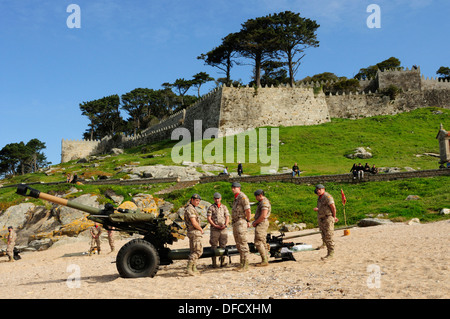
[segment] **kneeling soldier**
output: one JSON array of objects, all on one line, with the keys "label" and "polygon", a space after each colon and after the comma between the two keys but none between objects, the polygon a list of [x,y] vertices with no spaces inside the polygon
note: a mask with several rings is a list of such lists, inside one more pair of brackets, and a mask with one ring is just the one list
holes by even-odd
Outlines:
[{"label": "kneeling soldier", "polygon": [[258,204],[255,215],[255,220],[252,224],[253,227],[255,227],[255,236],[254,243],[263,261],[255,266],[268,266],[268,254],[266,240],[269,223],[268,218],[271,212],[271,206],[270,202],[264,195],[264,190],[259,189],[254,192],[255,197],[258,202]]}]

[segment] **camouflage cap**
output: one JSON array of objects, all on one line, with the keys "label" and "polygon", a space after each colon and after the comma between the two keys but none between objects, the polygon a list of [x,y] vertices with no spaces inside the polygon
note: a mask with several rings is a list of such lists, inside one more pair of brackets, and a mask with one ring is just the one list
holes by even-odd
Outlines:
[{"label": "camouflage cap", "polygon": [[317,189],[325,189],[325,186],[321,184],[318,184],[314,187]]},{"label": "camouflage cap", "polygon": [[222,197],[220,193],[216,192],[215,194],[214,192],[214,198],[217,199]]},{"label": "camouflage cap", "polygon": [[238,182],[233,182],[231,186],[232,187],[241,187],[241,184]]},{"label": "camouflage cap", "polygon": [[200,199],[201,201],[201,199],[200,195],[196,194],[193,194],[191,197],[191,199]]}]

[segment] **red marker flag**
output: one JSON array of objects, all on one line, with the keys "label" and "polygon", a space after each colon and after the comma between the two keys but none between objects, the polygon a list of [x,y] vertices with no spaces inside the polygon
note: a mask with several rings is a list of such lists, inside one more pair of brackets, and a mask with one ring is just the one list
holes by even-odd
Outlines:
[{"label": "red marker flag", "polygon": [[346,204],[346,200],[347,201],[343,190],[341,188],[342,203],[344,206]]}]

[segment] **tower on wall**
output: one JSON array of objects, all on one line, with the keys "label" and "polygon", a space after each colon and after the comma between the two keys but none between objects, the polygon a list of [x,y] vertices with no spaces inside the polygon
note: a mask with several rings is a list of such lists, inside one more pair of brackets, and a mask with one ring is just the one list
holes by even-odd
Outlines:
[{"label": "tower on wall", "polygon": [[421,84],[420,67],[413,67],[410,71],[408,68],[405,70],[386,70],[382,71],[378,70],[376,79],[377,85],[378,90],[388,89],[387,88],[392,85],[402,89],[404,91],[421,91]]}]

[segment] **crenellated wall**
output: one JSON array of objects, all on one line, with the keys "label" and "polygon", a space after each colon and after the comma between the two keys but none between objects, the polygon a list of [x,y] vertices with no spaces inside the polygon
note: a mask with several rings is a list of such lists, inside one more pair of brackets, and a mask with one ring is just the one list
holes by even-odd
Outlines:
[{"label": "crenellated wall", "polygon": [[411,70],[407,69],[403,70],[392,70],[378,71],[376,79],[377,81],[377,89],[381,91],[382,90],[389,88],[389,86],[393,85],[405,91],[421,91],[421,87],[420,68],[412,68]]},{"label": "crenellated wall", "polygon": [[[381,115],[390,115],[412,110],[417,108],[434,106],[450,109],[450,81],[420,77],[420,67],[410,70],[389,70],[378,73],[376,79],[360,80],[360,91],[352,94],[339,93],[334,95],[315,94],[314,89],[324,83],[303,83],[295,87],[284,86],[278,87],[217,87],[188,108],[174,114],[157,124],[143,131],[141,135],[133,136],[117,135],[113,137],[108,136],[99,141],[79,141],[62,140],[61,163],[95,154],[107,153],[113,148],[129,148],[171,138],[172,131],[178,127],[186,127],[194,138],[202,135],[195,132],[195,123],[201,123],[201,133],[210,128],[217,128],[219,136],[228,135],[263,126],[283,126],[314,125],[328,122],[332,118],[357,118]],[[381,92],[393,84],[403,90],[393,98]]]},{"label": "crenellated wall", "polygon": [[358,118],[375,116],[380,115],[392,115],[413,110],[418,108],[427,107],[438,107],[450,109],[450,89],[446,90],[433,90],[411,91],[400,93],[393,100],[387,95],[379,93],[367,93],[327,95],[326,99],[331,118]]},{"label": "crenellated wall", "polygon": [[222,90],[219,127],[223,136],[227,131],[231,133],[235,131],[252,129],[257,127],[266,126],[270,126],[274,127],[281,126],[312,125],[320,124],[330,121],[330,117],[324,93],[315,95],[313,89],[309,88],[295,87],[264,87],[256,89],[251,87],[241,87],[237,88],[225,87]]}]

